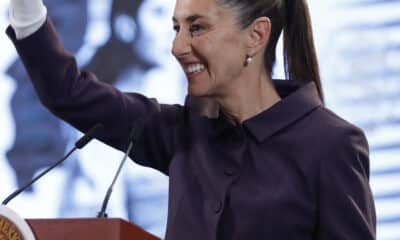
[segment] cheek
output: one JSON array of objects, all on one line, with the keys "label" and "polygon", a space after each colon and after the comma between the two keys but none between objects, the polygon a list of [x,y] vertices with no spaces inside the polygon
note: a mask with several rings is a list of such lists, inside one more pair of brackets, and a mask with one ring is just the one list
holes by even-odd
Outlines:
[{"label": "cheek", "polygon": [[229,79],[235,78],[242,71],[244,64],[244,60],[242,56],[243,54],[243,49],[244,49],[241,45],[239,40],[233,36],[229,35],[225,37],[218,39],[218,45],[216,41],[212,50],[213,57],[212,62],[214,66],[213,66],[216,76],[220,79],[225,81],[229,81]]},{"label": "cheek", "polygon": [[244,58],[245,54],[242,49],[244,49],[238,37],[231,34],[223,33],[218,33],[210,33],[199,37],[193,38],[192,43],[193,50],[198,57],[208,65],[208,81],[201,81],[201,84],[205,84],[203,88],[212,88],[212,91],[220,91],[231,84],[241,75],[244,65]]},{"label": "cheek", "polygon": [[242,47],[240,43],[236,38],[231,35],[213,34],[215,35],[206,35],[195,38],[192,41],[192,45],[194,50],[199,56],[204,61],[208,64],[211,71],[216,72],[225,68],[230,68],[236,66],[241,59],[243,54],[241,52]]},{"label": "cheek", "polygon": [[203,36],[196,37],[192,39],[192,44],[194,51],[198,54],[200,58],[205,58],[201,60],[204,60],[208,62],[212,59],[213,52],[215,52],[215,44],[213,40],[216,40],[206,35],[205,35]]}]

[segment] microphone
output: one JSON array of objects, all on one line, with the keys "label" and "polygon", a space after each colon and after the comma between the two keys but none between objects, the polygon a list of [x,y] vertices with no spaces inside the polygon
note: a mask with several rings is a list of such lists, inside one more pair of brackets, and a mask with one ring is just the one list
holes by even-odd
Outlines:
[{"label": "microphone", "polygon": [[130,153],[133,147],[133,142],[137,140],[138,140],[139,137],[143,129],[143,124],[144,124],[143,120],[137,120],[137,121],[133,126],[130,133],[128,140],[128,146],[115,175],[110,186],[109,186],[102,204],[101,210],[97,213],[97,218],[107,218],[108,216],[106,212],[106,209],[116,181],[126,161],[126,160]]},{"label": "microphone", "polygon": [[1,204],[6,205],[13,199],[18,195],[29,187],[39,179],[53,169],[59,165],[64,161],[77,149],[81,149],[94,138],[97,133],[103,128],[103,124],[97,124],[89,130],[86,134],[77,141],[72,149],[63,157],[58,161],[45,170],[25,185],[22,187],[18,189],[8,196]]}]

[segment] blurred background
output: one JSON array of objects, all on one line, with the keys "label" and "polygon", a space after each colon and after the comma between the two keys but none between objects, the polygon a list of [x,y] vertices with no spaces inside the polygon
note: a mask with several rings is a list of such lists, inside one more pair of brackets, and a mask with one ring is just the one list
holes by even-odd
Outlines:
[{"label": "blurred background", "polygon": [[[366,133],[370,144],[371,158],[371,184],[376,202],[379,240],[393,240],[400,238],[400,0],[309,0],[327,106],[349,121],[361,127]],[[76,55],[81,68],[95,72],[101,81],[111,84],[124,91],[138,91],[165,103],[182,103],[186,94],[186,84],[183,74],[170,53],[170,48],[173,37],[172,24],[173,1],[163,0],[44,0],[49,12],[67,49]],[[16,52],[5,34],[0,34],[0,196],[1,200],[59,158],[71,147],[81,134],[53,116],[40,105]],[[100,209],[102,200],[116,170],[122,154],[98,142],[92,142],[82,151],[75,154],[63,164],[11,202],[9,206],[25,218],[84,217],[94,217]],[[131,221],[159,236],[164,236],[167,211],[168,178],[153,170],[129,162],[125,167],[115,189],[107,211],[110,217],[120,217]],[[0,29],[5,30],[8,24],[7,15],[8,1],[0,1]],[[275,77],[283,78],[280,57],[275,72]]]}]

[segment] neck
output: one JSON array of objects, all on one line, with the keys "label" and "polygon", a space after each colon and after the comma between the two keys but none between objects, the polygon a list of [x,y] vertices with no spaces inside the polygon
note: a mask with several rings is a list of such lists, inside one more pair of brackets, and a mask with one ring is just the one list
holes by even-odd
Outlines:
[{"label": "neck", "polygon": [[266,110],[281,100],[280,98],[272,82],[272,81],[264,71],[260,71],[260,74],[255,74],[251,77],[248,73],[246,79],[238,79],[237,84],[233,84],[229,91],[229,95],[217,98],[217,100],[224,112],[233,117],[234,120],[241,123]]}]

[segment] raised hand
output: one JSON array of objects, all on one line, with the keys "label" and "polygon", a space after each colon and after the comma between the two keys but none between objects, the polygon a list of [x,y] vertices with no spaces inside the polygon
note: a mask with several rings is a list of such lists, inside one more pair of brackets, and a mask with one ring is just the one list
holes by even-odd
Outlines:
[{"label": "raised hand", "polygon": [[16,34],[17,39],[21,39],[26,37],[37,31],[42,25],[46,21],[47,10],[42,1],[43,0],[10,0],[10,16],[9,14],[10,23],[14,30]]}]

